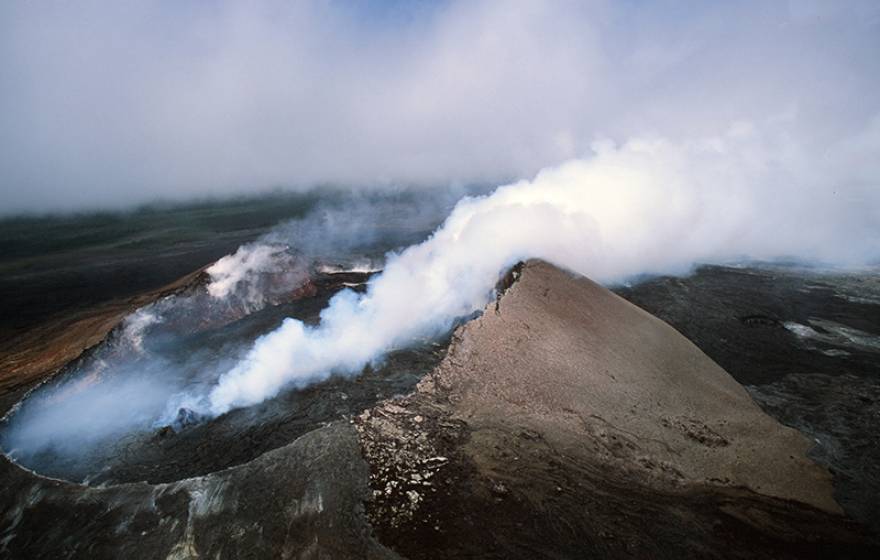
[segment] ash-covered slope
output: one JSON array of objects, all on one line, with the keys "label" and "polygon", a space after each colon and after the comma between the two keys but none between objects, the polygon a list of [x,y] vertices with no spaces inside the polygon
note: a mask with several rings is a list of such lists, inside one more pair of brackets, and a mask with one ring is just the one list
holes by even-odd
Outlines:
[{"label": "ash-covered slope", "polygon": [[383,542],[408,557],[615,557],[634,554],[638,557],[805,557],[870,553],[856,526],[845,520],[833,498],[830,474],[804,457],[811,444],[799,433],[776,422],[760,410],[737,382],[670,326],[587,279],[575,277],[546,263],[531,260],[519,270],[520,278],[481,316],[458,330],[445,360],[410,397],[377,407],[358,418],[362,444],[371,466],[373,498],[367,511]]}]

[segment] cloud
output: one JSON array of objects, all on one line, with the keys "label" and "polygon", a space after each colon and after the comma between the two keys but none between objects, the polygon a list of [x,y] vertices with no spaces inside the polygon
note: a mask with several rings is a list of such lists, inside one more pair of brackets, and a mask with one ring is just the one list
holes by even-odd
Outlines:
[{"label": "cloud", "polygon": [[456,182],[503,182],[586,153],[595,139],[608,136],[620,142],[650,133],[672,138],[716,134],[738,120],[758,121],[774,115],[795,114],[790,130],[816,143],[838,141],[878,113],[878,8],[872,3],[753,2],[686,6],[679,2],[441,2],[436,4],[315,2],[187,3],[158,1],[146,3],[4,3],[0,10],[0,173],[4,213],[121,206],[155,199],[229,194],[281,187],[304,189],[330,183],[356,188],[379,188],[389,185],[443,186]]}]

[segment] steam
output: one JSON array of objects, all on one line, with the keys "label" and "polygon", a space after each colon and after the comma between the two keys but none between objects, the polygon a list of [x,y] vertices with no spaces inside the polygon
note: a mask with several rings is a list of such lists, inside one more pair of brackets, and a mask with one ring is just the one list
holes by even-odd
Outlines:
[{"label": "steam", "polygon": [[186,386],[164,375],[164,383],[157,383],[156,378],[163,375],[162,364],[156,360],[146,363],[135,361],[115,365],[111,375],[104,375],[106,368],[97,368],[89,374],[44,390],[28,399],[15,413],[14,421],[3,436],[3,449],[11,456],[28,464],[39,459],[41,453],[51,449],[55,453],[65,456],[80,456],[109,439],[115,439],[137,431],[149,430],[155,421],[156,413],[174,392],[184,390]]},{"label": "steam", "polygon": [[142,308],[127,316],[123,322],[123,330],[122,339],[127,342],[131,350],[137,353],[144,353],[144,337],[146,332],[151,326],[161,322],[163,319],[156,312],[151,305],[146,308]]},{"label": "steam", "polygon": [[261,287],[257,279],[268,273],[295,276],[299,278],[286,278],[281,284],[286,287],[296,284],[296,279],[301,281],[306,278],[286,246],[259,243],[240,247],[235,253],[221,258],[205,270],[211,280],[206,288],[209,295],[218,300],[224,300],[234,293],[240,293],[251,311],[261,308],[266,304],[266,292]]},{"label": "steam", "polygon": [[[502,271],[519,260],[538,257],[607,284],[645,273],[685,273],[694,263],[783,258],[857,267],[880,258],[880,120],[878,48],[880,13],[873,2],[821,3],[791,1],[675,5],[594,2],[450,2],[417,9],[345,8],[338,2],[201,6],[169,3],[90,5],[4,3],[0,8],[0,136],[1,214],[136,203],[153,198],[221,194],[280,185],[300,189],[331,183],[356,190],[355,204],[328,204],[307,218],[286,224],[207,268],[207,285],[159,301],[129,317],[114,338],[68,371],[63,379],[38,391],[11,418],[2,443],[21,457],[55,446],[75,453],[80,444],[172,422],[181,406],[213,416],[334,375],[353,375],[388,352],[445,332],[458,320],[484,308]],[[333,298],[316,327],[291,319],[256,340],[193,354],[182,341],[287,300],[306,281],[315,262],[329,267],[382,269],[363,294],[346,289]],[[448,185],[499,184],[524,176],[483,196]],[[415,195],[395,192],[400,183],[424,188]]]},{"label": "steam", "polygon": [[[176,421],[180,407],[194,408],[217,381],[218,375],[236,366],[253,340],[235,329],[236,322],[269,306],[287,303],[301,295],[311,279],[313,269],[326,273],[354,270],[372,271],[381,266],[383,253],[390,248],[404,246],[428,234],[442,219],[463,191],[452,189],[415,197],[408,192],[340,198],[330,195],[305,217],[278,225],[270,233],[222,258],[204,271],[204,277],[180,292],[160,299],[129,314],[104,342],[30,395],[8,418],[0,437],[4,450],[31,467],[53,462],[57,455],[92,461],[113,450],[107,440],[145,433]],[[256,324],[264,332],[277,326],[277,320],[266,326],[258,320]]]},{"label": "steam", "polygon": [[[503,185],[489,195],[465,196],[452,207],[443,223],[424,239],[451,199],[393,198],[320,208],[307,218],[284,224],[258,242],[244,246],[205,271],[211,281],[189,293],[167,297],[125,319],[119,335],[54,385],[31,396],[13,416],[2,445],[17,458],[38,457],[46,448],[74,455],[107,439],[174,423],[182,408],[210,417],[337,375],[356,375],[389,352],[447,332],[457,321],[484,308],[500,275],[519,259],[540,258],[608,284],[646,273],[685,273],[694,263],[783,258],[850,267],[876,263],[880,253],[880,168],[875,157],[880,148],[880,119],[873,119],[839,143],[818,145],[796,136],[797,115],[785,114],[760,123],[736,122],[720,134],[682,141],[658,136],[639,137],[619,145],[607,140],[593,144],[590,155],[539,172],[533,179]],[[191,335],[226,324],[287,297],[305,280],[314,262],[327,271],[358,267],[381,268],[364,294],[345,289],[334,296],[314,327],[288,317],[279,327],[243,347],[240,342],[194,353],[180,342]],[[404,247],[381,256],[380,247]],[[405,247],[414,238],[424,240]]]},{"label": "steam", "polygon": [[[679,143],[660,138],[633,139],[620,147],[608,142],[594,145],[594,156],[544,170],[533,179],[502,186],[489,196],[462,199],[439,229],[428,240],[388,257],[384,270],[363,295],[345,290],[333,298],[316,328],[288,318],[279,329],[258,339],[244,360],[222,376],[206,398],[206,412],[213,415],[260,402],[287,387],[300,387],[335,374],[353,374],[389,351],[444,332],[458,319],[484,307],[500,274],[517,260],[538,257],[606,283],[645,273],[681,273],[694,263],[745,258],[796,258],[845,265],[863,264],[880,255],[880,177],[872,160],[879,126],[876,119],[865,128],[860,140],[825,147],[821,158],[795,143],[778,121],[762,130],[749,123],[737,123],[722,135]],[[803,161],[815,161],[804,174]],[[803,200],[803,191],[812,193],[813,200]]]}]

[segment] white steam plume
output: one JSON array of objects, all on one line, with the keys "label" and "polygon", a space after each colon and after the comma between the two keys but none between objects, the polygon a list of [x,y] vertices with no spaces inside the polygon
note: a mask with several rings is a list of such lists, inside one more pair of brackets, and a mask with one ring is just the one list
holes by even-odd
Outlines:
[{"label": "white steam plume", "polygon": [[249,310],[255,310],[265,306],[267,294],[259,282],[260,277],[270,274],[287,276],[281,284],[287,288],[294,286],[306,279],[306,275],[297,266],[286,245],[255,243],[239,247],[237,251],[220,259],[205,270],[211,280],[206,287],[208,294],[216,300],[224,300],[232,294],[238,293],[241,300]]},{"label": "white steam plume", "polygon": [[273,396],[283,388],[301,386],[337,373],[354,373],[392,349],[447,330],[455,320],[484,307],[502,270],[521,259],[538,257],[606,282],[642,273],[682,272],[694,263],[741,258],[791,257],[850,265],[864,263],[880,255],[880,173],[874,157],[880,147],[880,120],[874,118],[861,133],[840,144],[818,148],[798,144],[787,133],[792,115],[756,126],[739,122],[723,135],[678,143],[659,138],[634,139],[619,147],[609,143],[597,143],[592,156],[542,171],[534,179],[500,187],[490,196],[462,199],[442,226],[428,240],[389,257],[383,273],[372,282],[367,293],[340,292],[322,313],[320,326],[310,327],[290,318],[277,330],[258,339],[244,360],[221,377],[202,406],[214,416]]},{"label": "white steam plume", "polygon": [[[257,313],[265,307],[288,303],[298,298],[316,263],[318,272],[332,273],[347,270],[373,271],[389,248],[404,247],[423,238],[438,226],[463,193],[459,188],[415,193],[405,190],[391,193],[339,196],[335,192],[325,196],[304,217],[283,223],[255,242],[247,244],[205,269],[210,281],[205,285],[197,283],[179,293],[166,296],[130,314],[96,349],[67,367],[64,373],[31,394],[0,428],[0,445],[20,461],[39,470],[61,455],[85,463],[106,458],[108,440],[129,433],[145,432],[159,425],[173,424],[180,407],[192,408],[191,400],[197,403],[222,373],[231,369],[253,340],[248,328],[270,329],[277,325],[270,310],[261,320]],[[236,330],[235,323],[247,315],[255,319],[245,331]],[[205,343],[219,340],[222,330],[223,345]]]}]

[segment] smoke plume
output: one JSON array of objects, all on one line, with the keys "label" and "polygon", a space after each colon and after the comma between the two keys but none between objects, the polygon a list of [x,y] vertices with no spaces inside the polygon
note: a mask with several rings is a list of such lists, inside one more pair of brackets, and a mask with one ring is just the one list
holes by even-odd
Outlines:
[{"label": "smoke plume", "polygon": [[[863,266],[880,258],[880,32],[876,3],[788,1],[699,4],[602,2],[442,2],[432,7],[348,8],[336,2],[186,4],[170,3],[78,5],[6,3],[0,9],[0,164],[4,213],[124,205],[150,198],[230,193],[279,185],[302,189],[330,183],[362,193],[356,205],[321,209],[305,220],[284,224],[259,242],[245,246],[208,269],[209,283],[195,294],[162,300],[129,319],[120,338],[75,368],[69,378],[35,395],[11,419],[3,447],[26,453],[171,422],[181,406],[213,416],[334,375],[355,375],[390,351],[445,332],[458,320],[484,308],[502,271],[519,260],[538,257],[608,284],[642,274],[687,272],[694,263],[790,258],[832,266]],[[277,329],[241,346],[181,357],[177,342],[207,325],[224,324],[277,302],[301,281],[317,257],[330,266],[383,268],[363,294],[345,289],[333,298],[315,327],[288,318]],[[504,184],[491,193],[473,196],[449,184]],[[410,198],[383,193],[402,183],[423,188]]]},{"label": "smoke plume", "polygon": [[[872,121],[857,138],[812,154],[788,135],[784,122],[769,123],[765,128],[738,122],[722,135],[681,143],[658,138],[634,139],[621,146],[599,142],[590,158],[574,160],[539,173],[533,180],[504,185],[488,196],[462,199],[439,229],[428,240],[388,257],[383,273],[372,282],[366,295],[345,291],[336,296],[322,314],[320,326],[312,327],[288,318],[279,329],[258,339],[243,361],[222,376],[207,398],[207,412],[215,415],[274,396],[283,388],[303,386],[331,375],[355,373],[390,350],[448,330],[454,321],[485,306],[502,271],[520,259],[538,257],[606,283],[645,273],[681,273],[695,263],[747,258],[792,258],[841,265],[862,265],[880,256],[880,175],[873,160],[880,121]],[[811,200],[804,200],[803,191],[812,193]]]},{"label": "smoke plume", "polygon": [[[760,123],[736,122],[720,134],[681,141],[656,136],[635,138],[619,146],[611,141],[595,142],[591,155],[540,171],[533,179],[504,185],[487,195],[465,196],[451,207],[452,196],[361,199],[356,204],[323,206],[304,219],[281,225],[257,243],[244,246],[207,269],[209,283],[191,293],[162,299],[130,316],[112,339],[53,386],[31,397],[12,418],[2,444],[18,458],[36,457],[45,448],[74,455],[106,438],[173,423],[182,407],[212,417],[336,375],[355,375],[388,352],[447,332],[459,320],[485,307],[501,274],[519,259],[540,258],[608,284],[642,274],[687,272],[694,263],[783,258],[846,267],[876,263],[880,253],[880,172],[875,155],[880,142],[880,120],[872,120],[843,141],[819,147],[792,134],[793,116],[785,115]],[[276,302],[308,278],[308,267],[318,260],[325,268],[384,267],[363,294],[347,289],[334,296],[314,327],[291,318],[247,346],[237,343],[180,356],[179,344],[191,334],[229,322]],[[424,238],[446,211],[449,215],[433,233]],[[382,247],[402,247],[383,256]]]},{"label": "smoke plume", "polygon": [[46,451],[46,461],[53,460],[52,453],[83,458],[109,439],[173,423],[181,405],[201,401],[222,372],[230,370],[246,353],[251,339],[234,336],[222,329],[269,306],[286,303],[311,277],[313,267],[327,271],[381,268],[384,252],[390,248],[403,247],[423,238],[439,224],[465,190],[451,189],[415,195],[411,192],[325,197],[306,217],[280,224],[258,241],[244,245],[206,269],[204,280],[175,295],[164,297],[128,315],[104,342],[31,394],[11,415],[0,437],[4,449],[26,464],[38,464]]}]

